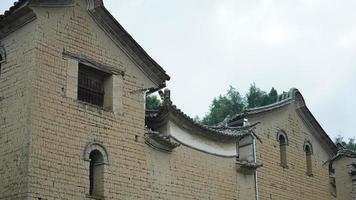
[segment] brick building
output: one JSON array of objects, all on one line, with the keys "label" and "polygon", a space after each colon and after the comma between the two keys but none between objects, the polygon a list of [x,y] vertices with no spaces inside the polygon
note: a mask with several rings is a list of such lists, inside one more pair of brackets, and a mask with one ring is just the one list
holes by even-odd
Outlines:
[{"label": "brick building", "polygon": [[260,123],[256,128],[255,132],[262,142],[257,144],[257,158],[263,162],[263,167],[258,170],[258,175],[259,191],[261,199],[330,199],[335,198],[331,192],[332,187],[329,182],[329,166],[327,162],[336,153],[336,147],[306,106],[303,98],[300,92],[296,89],[293,89],[280,95],[276,103],[262,107],[255,108],[247,110],[244,114],[237,116],[230,121],[230,126],[238,125],[242,120],[247,119],[251,123],[259,122]]},{"label": "brick building", "polygon": [[209,127],[196,123],[170,102],[170,91],[161,92],[163,107],[158,111],[144,111],[145,95],[163,88],[170,77],[135,41],[111,15],[105,8],[101,0],[18,0],[0,19],[0,199],[205,199],[333,199],[337,194],[329,179],[330,167],[325,163],[336,154],[336,147],[306,107],[301,94],[295,89],[281,96],[280,101],[272,105],[250,110],[219,126]]},{"label": "brick building", "polygon": [[332,170],[330,174],[330,182],[334,188],[333,192],[338,199],[349,199],[356,200],[356,152],[351,150],[346,149],[343,147],[341,145],[336,155],[331,158],[329,162],[329,165]]}]

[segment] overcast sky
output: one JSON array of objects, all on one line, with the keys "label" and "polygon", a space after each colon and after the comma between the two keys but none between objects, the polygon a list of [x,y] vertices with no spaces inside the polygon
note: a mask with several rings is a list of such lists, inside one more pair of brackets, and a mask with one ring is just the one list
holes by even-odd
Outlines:
[{"label": "overcast sky", "polygon": [[[356,132],[352,125],[356,122],[356,35],[356,1],[352,0],[215,0],[104,0],[106,7],[113,15],[136,40],[167,72],[172,77],[167,86],[171,89],[172,100],[178,107],[191,116],[203,116],[208,110],[213,98],[220,94],[224,94],[230,85],[238,89],[244,95],[251,83],[255,82],[257,86],[268,92],[273,85],[279,92],[286,91],[293,87],[298,88],[303,95],[307,105],[326,132],[333,138],[340,134],[347,138],[356,137]],[[2,12],[12,4],[13,0],[1,0],[0,10]]]}]

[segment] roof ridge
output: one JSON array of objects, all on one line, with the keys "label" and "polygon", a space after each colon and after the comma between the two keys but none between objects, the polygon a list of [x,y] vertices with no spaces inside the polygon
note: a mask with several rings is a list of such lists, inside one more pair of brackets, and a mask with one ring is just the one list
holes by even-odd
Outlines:
[{"label": "roof ridge", "polygon": [[237,120],[242,118],[250,114],[257,114],[257,113],[269,111],[274,109],[282,107],[291,103],[297,100],[297,96],[300,96],[300,100],[303,105],[305,105],[304,100],[301,94],[298,89],[294,88],[291,88],[288,92],[284,92],[278,96],[278,98],[276,102],[268,105],[245,109],[242,113],[237,114],[230,119],[229,122],[230,123]]}]

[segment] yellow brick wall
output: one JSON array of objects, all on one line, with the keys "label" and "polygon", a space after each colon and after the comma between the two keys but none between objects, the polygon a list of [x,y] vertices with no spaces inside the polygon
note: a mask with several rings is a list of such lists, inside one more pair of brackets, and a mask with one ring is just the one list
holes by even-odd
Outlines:
[{"label": "yellow brick wall", "polygon": [[[83,159],[85,147],[90,142],[101,142],[108,152],[109,164],[105,166],[105,181],[104,186],[106,199],[254,199],[253,177],[236,172],[236,159],[217,157],[193,150],[183,146],[176,148],[172,154],[161,153],[148,147],[144,142],[144,124],[143,95],[129,93],[134,90],[153,86],[153,84],[95,23],[87,13],[85,0],[76,0],[74,6],[61,8],[33,7],[38,19],[2,40],[8,54],[8,62],[3,65],[3,73],[0,79],[0,94],[5,97],[0,103],[0,159],[0,190],[0,199],[25,199],[26,195],[31,199],[87,199],[89,183],[88,176],[89,163]],[[250,120],[263,122],[258,126],[256,132],[264,142],[258,145],[258,159],[263,161],[264,167],[259,170],[260,199],[330,199],[327,165],[322,165],[328,156],[309,129],[303,125],[293,107],[289,107],[269,116],[257,117]],[[67,74],[71,61],[62,57],[63,50],[84,55],[97,61],[126,71],[123,81],[122,96],[122,111],[117,114],[84,104],[68,96],[68,87]],[[289,143],[287,150],[289,168],[285,169],[279,166],[279,148],[276,136],[278,129],[284,129],[288,135]],[[313,165],[314,176],[310,177],[305,174],[305,155],[303,151],[303,143],[306,137],[314,146]]]},{"label": "yellow brick wall", "polygon": [[226,158],[215,156],[198,151],[181,145],[175,149],[169,154],[160,152],[147,146],[145,150],[147,157],[147,165],[149,176],[150,189],[152,190],[152,196],[148,199],[212,199],[210,200],[224,199],[228,200],[232,199],[241,200],[255,200],[255,195],[254,178],[253,174],[244,174],[237,171],[236,158]]},{"label": "yellow brick wall", "polygon": [[[88,199],[89,187],[89,163],[82,158],[87,144],[91,142],[99,142],[107,149],[110,164],[105,165],[105,180],[104,187],[106,199],[250,199],[254,199],[253,176],[240,174],[236,171],[235,158],[221,158],[195,151],[182,146],[172,154],[163,154],[148,147],[144,142],[144,109],[143,94],[132,94],[131,91],[141,88],[153,87],[153,84],[132,62],[93,21],[86,11],[86,0],[77,0],[74,7],[59,8],[35,7],[33,9],[37,15],[36,42],[36,66],[34,70],[36,76],[33,82],[33,86],[31,106],[31,142],[29,168],[29,199]],[[69,96],[71,90],[68,86],[67,71],[73,62],[61,56],[64,50],[69,52],[83,55],[104,64],[125,70],[122,92],[122,111],[117,114],[84,104]]]},{"label": "yellow brick wall", "polygon": [[[297,199],[306,200],[324,200],[331,199],[329,188],[329,180],[328,165],[323,163],[329,159],[329,156],[322,145],[313,134],[311,130],[305,126],[295,110],[295,105],[291,104],[286,107],[279,109],[269,113],[251,117],[249,119],[251,123],[257,122],[261,122],[256,129],[256,133],[261,139],[263,143],[257,142],[257,159],[263,162],[263,167],[258,170],[260,199],[268,199],[293,200]],[[277,140],[277,131],[284,130],[288,137],[287,156],[287,162],[288,168],[283,168],[280,164],[280,159],[279,144]],[[306,158],[303,149],[303,144],[306,139],[312,143],[313,149],[312,161],[313,171],[313,176],[306,176]]]},{"label": "yellow brick wall", "polygon": [[28,172],[28,153],[30,137],[30,127],[29,122],[30,108],[31,78],[33,74],[32,71],[34,64],[34,56],[35,22],[32,22],[13,33],[1,39],[1,45],[5,48],[7,57],[6,62],[1,64],[0,87],[0,199],[18,199],[25,198],[27,194]]},{"label": "yellow brick wall", "polygon": [[[40,7],[33,7],[38,19],[37,38],[38,42],[36,51],[37,65],[35,69],[36,77],[33,84],[34,90],[32,94],[34,99],[31,105],[32,113],[31,117],[32,129],[31,157],[29,170],[30,176],[29,190],[31,199],[85,199],[89,191],[89,163],[83,159],[84,147],[90,142],[100,142],[107,149],[109,157],[109,165],[105,166],[105,193],[108,199],[112,198],[117,199],[124,196],[134,199],[138,197],[143,198],[149,194],[147,178],[147,171],[145,167],[145,156],[143,139],[144,115],[142,94],[129,94],[133,90],[153,85],[133,63],[95,23],[86,11],[86,1],[78,0],[73,7],[58,8]],[[68,67],[72,63],[67,59],[62,57],[63,50],[85,56],[104,64],[126,70],[123,89],[123,114],[117,114],[84,104],[72,98],[66,96],[66,92],[69,88],[66,80]],[[139,142],[134,142],[137,134]]]},{"label": "yellow brick wall", "polygon": [[348,199],[352,199],[352,196],[355,191],[353,191],[352,177],[350,173],[351,171],[351,165],[352,163],[356,163],[356,159],[354,159],[346,157],[341,157],[333,161],[333,169],[335,169],[335,173],[336,191],[336,195],[338,200]]}]

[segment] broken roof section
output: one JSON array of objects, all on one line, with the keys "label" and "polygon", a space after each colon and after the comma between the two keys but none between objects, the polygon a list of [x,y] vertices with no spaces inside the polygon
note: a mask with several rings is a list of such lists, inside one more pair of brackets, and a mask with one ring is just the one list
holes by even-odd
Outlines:
[{"label": "broken roof section", "polygon": [[[137,65],[157,86],[157,88],[151,88],[150,91],[153,91],[165,87],[166,83],[170,78],[163,68],[148,55],[147,53],[132,37],[119,23],[109,12],[105,7],[102,0],[87,0],[88,5],[87,11],[100,28],[111,38],[113,42],[123,50]],[[14,6],[10,7],[3,15],[0,15],[0,39],[28,23],[36,19],[35,13],[31,9],[31,7],[42,6],[56,7],[61,6],[73,6],[75,1],[76,0],[19,0],[14,3]]]},{"label": "broken roof section", "polygon": [[335,154],[337,150],[336,146],[312,114],[310,110],[308,109],[306,105],[303,97],[299,90],[295,88],[291,88],[288,92],[283,92],[283,94],[279,95],[277,102],[265,106],[247,109],[243,114],[239,114],[230,119],[227,123],[231,126],[236,126],[240,125],[243,119],[267,113],[273,112],[280,108],[285,107],[291,104],[296,103],[296,110],[302,120],[311,127],[315,130],[315,131],[329,148],[332,151],[329,153]]}]

